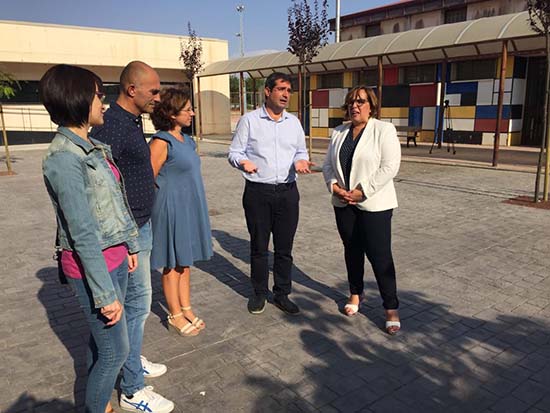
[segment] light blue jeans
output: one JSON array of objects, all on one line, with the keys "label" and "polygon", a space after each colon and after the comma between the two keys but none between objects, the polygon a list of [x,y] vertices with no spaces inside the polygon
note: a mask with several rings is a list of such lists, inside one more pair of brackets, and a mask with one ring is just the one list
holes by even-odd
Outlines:
[{"label": "light blue jeans", "polygon": [[150,258],[152,246],[152,235],[151,222],[149,221],[139,228],[138,245],[139,243],[138,263],[138,267],[134,272],[129,274],[128,283],[124,307],[128,332],[128,337],[130,349],[128,357],[122,368],[123,373],[120,385],[121,391],[127,395],[131,395],[145,387],[143,372],[140,356],[141,354],[145,322],[150,312],[152,300],[151,273],[150,268]]},{"label": "light blue jeans", "polygon": [[[90,337],[87,356],[88,362],[88,379],[86,388],[85,405],[87,413],[104,413],[107,404],[111,397],[117,377],[123,364],[127,358],[129,350],[127,323],[124,317],[113,326],[105,326],[106,320],[100,313],[100,309],[94,308],[92,294],[88,284],[85,280],[68,278],[68,281],[76,295],[90,329]],[[120,266],[109,273],[116,291],[117,298],[122,305],[124,301],[128,278],[128,263],[126,259]]]}]

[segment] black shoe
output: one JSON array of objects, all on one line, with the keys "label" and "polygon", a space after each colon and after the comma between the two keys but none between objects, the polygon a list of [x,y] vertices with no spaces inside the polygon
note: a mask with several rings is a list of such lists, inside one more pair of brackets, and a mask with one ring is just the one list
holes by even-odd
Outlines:
[{"label": "black shoe", "polygon": [[247,307],[249,312],[252,314],[261,314],[265,310],[266,298],[265,296],[259,295],[255,295],[250,298],[249,299]]},{"label": "black shoe", "polygon": [[292,302],[286,295],[282,295],[280,296],[274,296],[273,301],[274,305],[275,305],[284,312],[290,315],[296,315],[300,313],[300,311],[297,305]]}]

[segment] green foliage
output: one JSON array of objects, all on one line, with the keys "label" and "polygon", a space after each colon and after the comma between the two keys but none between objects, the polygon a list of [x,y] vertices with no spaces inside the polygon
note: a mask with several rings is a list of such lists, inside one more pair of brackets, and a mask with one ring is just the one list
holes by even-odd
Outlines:
[{"label": "green foliage", "polygon": [[527,0],[527,6],[529,17],[529,22],[532,29],[536,32],[540,34],[545,34],[549,32],[550,28],[550,0]]},{"label": "green foliage", "polygon": [[300,64],[310,63],[313,59],[318,54],[320,49],[327,44],[328,32],[329,30],[328,25],[327,14],[328,0],[321,0],[321,10],[319,10],[319,4],[318,0],[313,0],[313,9],[310,5],[308,0],[292,0],[292,4],[288,11],[288,24],[289,40],[287,50],[299,58]]},{"label": "green foliage", "polygon": [[188,22],[188,39],[185,43],[182,39],[180,42],[180,60],[183,64],[184,68],[183,70],[188,79],[192,81],[196,74],[200,72],[203,68],[202,55],[203,50],[201,38],[197,37],[196,31],[191,28],[190,22]]},{"label": "green foliage", "polygon": [[15,96],[16,90],[20,88],[18,83],[14,76],[8,73],[4,72],[0,70],[0,99],[9,99],[14,96]]}]

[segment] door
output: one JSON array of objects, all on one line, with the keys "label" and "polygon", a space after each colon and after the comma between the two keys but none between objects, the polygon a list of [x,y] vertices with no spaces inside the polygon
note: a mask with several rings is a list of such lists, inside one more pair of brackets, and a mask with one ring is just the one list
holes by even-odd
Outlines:
[{"label": "door", "polygon": [[528,62],[526,94],[525,99],[521,144],[527,146],[540,146],[542,141],[543,134],[544,98],[544,88],[543,84],[546,77],[546,64],[545,57],[535,58],[531,57]]}]

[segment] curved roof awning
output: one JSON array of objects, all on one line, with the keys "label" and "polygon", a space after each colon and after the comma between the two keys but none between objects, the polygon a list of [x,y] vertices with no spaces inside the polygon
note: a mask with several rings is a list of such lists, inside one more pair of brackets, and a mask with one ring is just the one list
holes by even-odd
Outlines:
[{"label": "curved roof awning", "polygon": [[[530,28],[527,12],[503,15],[415,30],[347,41],[326,45],[306,68],[309,73],[313,73],[369,67],[376,67],[379,55],[383,57],[383,64],[409,64],[447,60],[454,60],[500,54],[503,40],[509,40],[508,52],[513,54],[543,51],[545,47],[544,37],[539,35]],[[202,77],[243,72],[247,72],[252,78],[263,78],[275,71],[290,73],[297,73],[298,59],[289,52],[279,52],[271,54],[233,59],[212,63],[198,76]]]}]

